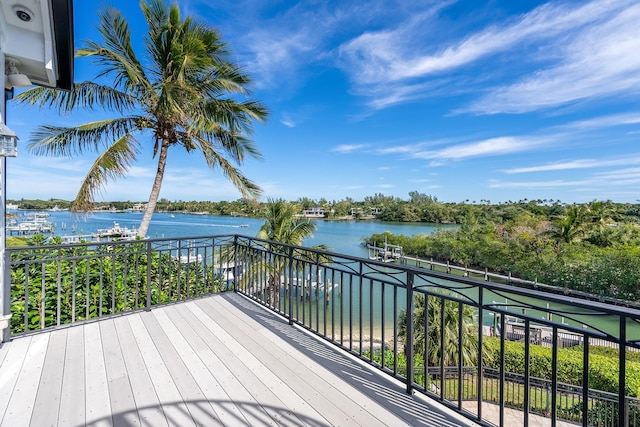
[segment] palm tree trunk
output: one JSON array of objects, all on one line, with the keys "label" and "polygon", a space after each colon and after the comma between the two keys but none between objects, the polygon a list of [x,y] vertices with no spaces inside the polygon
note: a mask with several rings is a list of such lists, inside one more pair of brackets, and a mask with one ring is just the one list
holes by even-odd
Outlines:
[{"label": "palm tree trunk", "polygon": [[137,234],[138,237],[145,238],[147,233],[148,228],[158,200],[165,170],[169,145],[169,143],[164,139],[161,144],[156,174],[145,212],[139,227]]}]

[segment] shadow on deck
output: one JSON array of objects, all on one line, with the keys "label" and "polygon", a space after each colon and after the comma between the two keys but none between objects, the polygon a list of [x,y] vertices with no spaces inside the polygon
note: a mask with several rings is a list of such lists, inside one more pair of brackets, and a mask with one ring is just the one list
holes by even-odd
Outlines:
[{"label": "shadow on deck", "polygon": [[0,413],[2,426],[43,425],[115,425],[119,426],[160,425],[282,425],[288,426],[377,425],[457,426],[474,424],[422,396],[408,396],[401,384],[345,353],[237,294],[227,293],[121,316],[16,338],[0,347]]}]

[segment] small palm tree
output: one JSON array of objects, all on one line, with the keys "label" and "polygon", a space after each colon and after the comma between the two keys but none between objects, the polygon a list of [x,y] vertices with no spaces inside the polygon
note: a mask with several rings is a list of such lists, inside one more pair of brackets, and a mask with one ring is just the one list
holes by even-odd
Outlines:
[{"label": "small palm tree", "polygon": [[[298,246],[302,245],[305,238],[312,236],[316,229],[316,225],[308,219],[297,216],[297,205],[285,201],[281,199],[275,200],[269,198],[264,215],[265,221],[258,233],[256,237],[270,241],[266,244],[270,250],[277,252],[284,252],[278,243]],[[271,301],[274,306],[278,306],[280,291],[280,278],[285,268],[285,263],[282,258],[277,257],[274,263],[269,267],[270,275],[267,286],[269,291]],[[314,253],[310,251],[302,254],[305,258],[312,259]],[[316,249],[324,249],[324,246],[314,248]]]},{"label": "small palm tree", "polygon": [[306,237],[311,237],[317,228],[309,219],[296,216],[297,212],[296,205],[285,201],[281,199],[275,200],[269,198],[264,216],[265,221],[258,233],[256,237],[275,242],[300,246]]},{"label": "small palm tree", "polygon": [[[414,299],[413,324],[414,333],[413,342],[413,351],[415,355],[425,358],[429,366],[438,366],[442,360],[445,366],[458,366],[458,352],[462,352],[463,366],[473,366],[477,365],[478,345],[478,321],[473,308],[467,305],[463,305],[461,318],[459,315],[458,304],[452,301],[445,301],[443,313],[440,298],[433,296],[427,298],[423,295],[416,295]],[[399,337],[406,337],[406,310],[402,310],[399,317]],[[459,328],[462,321],[462,336],[459,336]],[[427,319],[428,329],[425,323],[425,310],[427,310]],[[442,318],[444,314],[444,329],[442,329]],[[425,355],[425,348],[428,348],[428,354]],[[429,301],[425,305],[425,300]]]},{"label": "small palm tree", "polygon": [[575,205],[565,208],[565,213],[561,216],[553,223],[553,227],[550,231],[551,237],[565,242],[566,243],[571,243],[579,239],[585,235],[587,222],[587,211],[585,207],[580,205]]},{"label": "small palm tree", "polygon": [[75,212],[92,210],[96,194],[104,187],[107,180],[124,176],[141,152],[142,146],[136,136],[152,135],[150,143],[157,161],[156,173],[146,209],[138,231],[138,236],[145,237],[159,196],[170,149],[180,148],[188,152],[199,151],[210,168],[220,170],[246,198],[254,198],[260,194],[260,188],[242,174],[238,168],[248,156],[260,159],[260,153],[247,136],[252,132],[253,121],[263,121],[267,114],[266,107],[253,100],[240,101],[238,96],[245,96],[250,79],[239,66],[230,61],[228,50],[217,31],[188,17],[182,19],[177,4],[168,5],[162,0],[142,0],[141,6],[148,28],[144,43],[148,61],[142,62],[133,50],[129,25],[119,11],[108,7],[99,13],[99,31],[103,38],[101,43],[89,41],[75,53],[77,57],[93,57],[98,71],[96,81],[112,78],[109,84],[87,81],[76,84],[71,92],[62,92],[46,88],[34,88],[19,95],[20,102],[42,107],[49,106],[66,113],[79,109],[93,109],[97,107],[117,113],[115,118],[95,121],[74,127],[42,126],[34,132],[29,148],[36,154],[67,156],[93,151],[99,154],[82,183],[71,208]]}]

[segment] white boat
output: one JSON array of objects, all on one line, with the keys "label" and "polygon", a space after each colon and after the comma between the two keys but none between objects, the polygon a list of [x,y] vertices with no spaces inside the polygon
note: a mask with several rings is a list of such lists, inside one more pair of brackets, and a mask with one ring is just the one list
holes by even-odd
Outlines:
[{"label": "white boat", "polygon": [[96,234],[96,237],[99,239],[105,238],[106,239],[115,239],[132,240],[136,238],[137,234],[136,229],[130,229],[126,227],[121,227],[118,223],[114,221],[113,227],[105,229],[99,229]]},{"label": "white boat", "polygon": [[232,262],[227,263],[223,263],[220,267],[220,273],[223,277],[225,281],[229,282],[233,282],[236,277],[240,278],[243,273],[243,267],[241,263],[236,266],[236,264]]},{"label": "white boat", "polygon": [[201,263],[203,259],[203,255],[199,253],[196,253],[194,249],[190,249],[188,253],[184,255],[179,256],[179,261],[181,264],[200,263]]},{"label": "white boat", "polygon": [[29,235],[41,233],[44,234],[53,233],[55,226],[55,224],[46,220],[49,216],[49,214],[43,213],[34,213],[26,216],[26,220],[20,221],[16,219],[12,219],[8,224],[5,231],[10,235],[16,234],[21,235]]}]

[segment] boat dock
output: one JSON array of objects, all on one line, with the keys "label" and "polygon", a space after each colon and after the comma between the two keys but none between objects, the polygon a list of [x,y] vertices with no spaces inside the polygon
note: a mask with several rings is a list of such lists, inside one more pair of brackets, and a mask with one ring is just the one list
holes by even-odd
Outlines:
[{"label": "boat dock", "polygon": [[378,247],[374,245],[367,245],[368,252],[368,258],[374,260],[386,262],[392,262],[403,258],[403,246],[389,244],[385,242],[383,247]]},{"label": "boat dock", "polygon": [[6,233],[11,236],[15,235],[22,236],[28,236],[36,234],[46,234],[53,233],[56,225],[48,220],[50,215],[46,213],[35,213],[24,216],[22,220],[14,218],[9,221],[6,227]]}]

